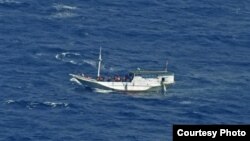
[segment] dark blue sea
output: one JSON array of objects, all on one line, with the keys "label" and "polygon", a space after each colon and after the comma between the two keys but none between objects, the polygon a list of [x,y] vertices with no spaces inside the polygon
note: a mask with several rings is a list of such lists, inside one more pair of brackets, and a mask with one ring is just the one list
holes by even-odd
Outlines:
[{"label": "dark blue sea", "polygon": [[[0,0],[0,140],[5,141],[168,141],[172,140],[172,124],[250,124],[250,1],[222,0],[125,0],[121,1],[117,0]],[[168,70],[175,73],[175,84],[169,87],[165,94],[160,92],[130,93],[101,93],[85,88],[71,80],[70,73],[83,73],[95,76],[97,72],[96,64],[100,45],[103,51],[103,64],[101,73],[106,75],[119,74],[126,74],[128,70],[140,69],[159,70],[164,69],[166,60],[168,60]]]}]

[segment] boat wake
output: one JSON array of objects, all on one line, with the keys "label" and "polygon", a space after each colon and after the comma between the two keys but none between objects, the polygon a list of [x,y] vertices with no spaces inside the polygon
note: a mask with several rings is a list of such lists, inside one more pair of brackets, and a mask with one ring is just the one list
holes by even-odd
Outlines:
[{"label": "boat wake", "polygon": [[70,81],[73,82],[77,83],[78,85],[82,85],[82,83],[75,78],[71,78]]}]

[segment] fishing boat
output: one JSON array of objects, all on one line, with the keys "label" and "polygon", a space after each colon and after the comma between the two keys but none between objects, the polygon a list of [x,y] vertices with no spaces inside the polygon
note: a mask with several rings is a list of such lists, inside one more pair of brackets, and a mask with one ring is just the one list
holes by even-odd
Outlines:
[{"label": "fishing boat", "polygon": [[70,74],[74,80],[75,80],[80,84],[84,85],[93,89],[109,90],[116,91],[138,92],[153,90],[158,89],[158,91],[160,87],[163,91],[166,91],[167,86],[174,83],[174,74],[170,72],[167,71],[167,62],[166,65],[165,70],[156,71],[148,70],[144,70],[138,69],[133,71],[129,71],[127,75],[123,76],[115,76],[111,78],[109,77],[105,77],[101,75],[101,69],[102,57],[101,52],[102,54],[102,50],[100,47],[98,63],[97,77],[93,78],[84,74]]}]

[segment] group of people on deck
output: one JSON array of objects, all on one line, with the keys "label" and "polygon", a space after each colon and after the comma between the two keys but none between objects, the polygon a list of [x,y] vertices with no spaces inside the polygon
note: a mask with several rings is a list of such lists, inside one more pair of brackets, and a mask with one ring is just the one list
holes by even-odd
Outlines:
[{"label": "group of people on deck", "polygon": [[116,82],[128,82],[132,80],[129,76],[126,75],[125,77],[120,77],[122,76],[115,75],[113,78],[109,77],[105,78],[100,76],[101,77],[97,77],[97,81],[101,81]]}]

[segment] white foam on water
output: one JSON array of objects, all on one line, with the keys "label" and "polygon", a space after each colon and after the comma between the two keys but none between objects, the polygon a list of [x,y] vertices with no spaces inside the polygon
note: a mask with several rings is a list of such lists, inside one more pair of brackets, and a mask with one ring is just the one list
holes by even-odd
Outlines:
[{"label": "white foam on water", "polygon": [[56,59],[61,61],[63,62],[67,62],[75,65],[79,65],[83,63],[79,62],[80,56],[80,54],[79,53],[71,52],[64,52],[62,53],[56,54],[55,57]]},{"label": "white foam on water", "polygon": [[67,103],[55,102],[43,102],[43,104],[50,106],[54,108],[58,106],[62,106],[67,107],[69,105]]},{"label": "white foam on water", "polygon": [[58,10],[74,10],[78,8],[76,6],[72,6],[61,4],[54,4],[54,6],[53,7]]},{"label": "white foam on water", "polygon": [[60,59],[60,55],[58,54],[57,53],[55,57],[58,61]]},{"label": "white foam on water", "polygon": [[72,10],[76,10],[77,8],[76,6],[72,6],[63,4],[54,4],[53,7],[58,11],[50,16],[50,17],[58,19],[69,18],[77,16],[77,14]]},{"label": "white foam on water", "polygon": [[72,60],[68,61],[73,64],[77,64],[78,63]]},{"label": "white foam on water", "polygon": [[71,52],[64,52],[62,53],[57,54],[56,53],[55,58],[60,60],[70,55],[76,56],[80,56],[80,54],[79,53]]},{"label": "white foam on water", "polygon": [[41,105],[41,104],[54,108],[58,106],[63,107],[68,107],[69,104],[68,103],[56,102],[51,102],[47,101],[45,102],[29,101],[20,101],[10,100],[6,100],[5,103],[10,104],[18,104],[25,107],[29,109],[39,108]]},{"label": "white foam on water", "polygon": [[16,102],[13,100],[7,100],[6,103],[8,104]]},{"label": "white foam on water", "polygon": [[71,78],[70,81],[73,82],[78,83],[76,84],[82,85],[82,83],[75,78]]},{"label": "white foam on water", "polygon": [[61,53],[63,56],[70,55],[80,56],[80,54],[79,53],[71,52],[65,52]]},{"label": "white foam on water", "polygon": [[113,92],[113,90],[108,90],[96,88],[94,88],[94,91],[98,93],[108,94],[109,93]]}]

